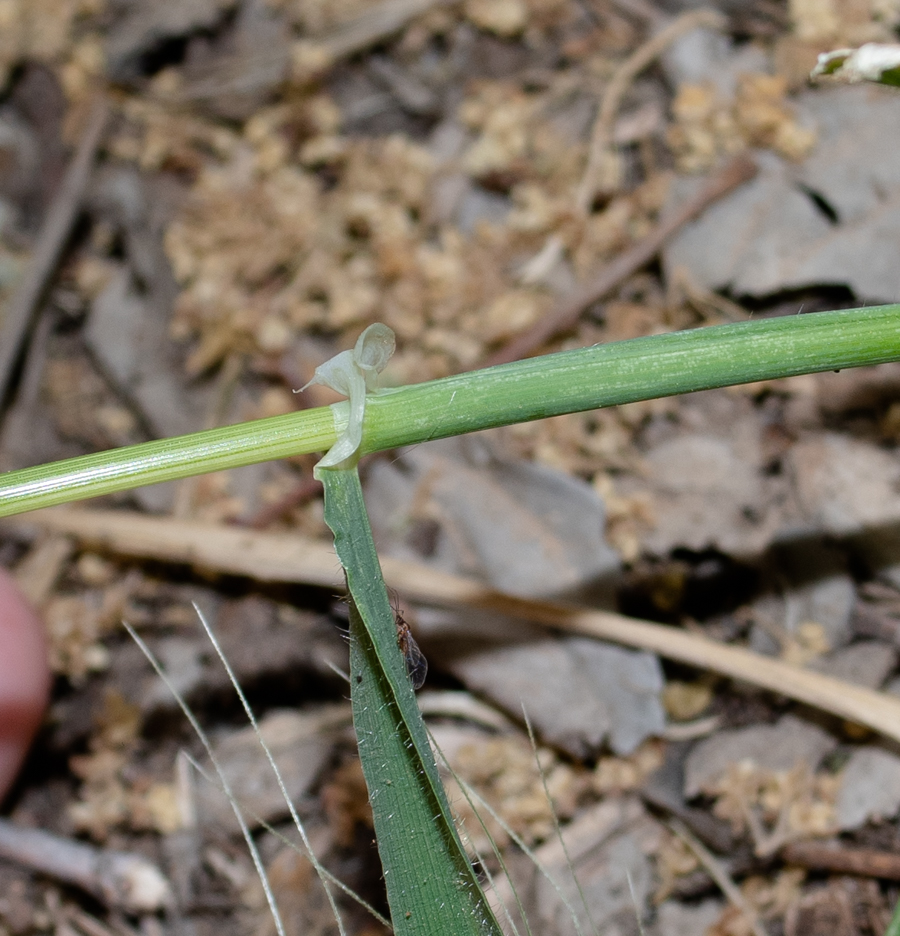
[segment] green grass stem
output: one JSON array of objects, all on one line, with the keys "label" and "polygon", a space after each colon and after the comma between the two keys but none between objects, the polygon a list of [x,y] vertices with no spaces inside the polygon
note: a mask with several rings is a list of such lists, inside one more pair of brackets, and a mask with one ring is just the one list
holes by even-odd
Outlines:
[{"label": "green grass stem", "polygon": [[[369,395],[363,429],[362,454],[483,429],[657,397],[756,381],[900,360],[900,304],[742,322],[616,342],[554,354]],[[54,504],[116,492],[139,486],[330,448],[347,420],[347,403],[340,404],[81,457],[0,475],[0,517]]]}]

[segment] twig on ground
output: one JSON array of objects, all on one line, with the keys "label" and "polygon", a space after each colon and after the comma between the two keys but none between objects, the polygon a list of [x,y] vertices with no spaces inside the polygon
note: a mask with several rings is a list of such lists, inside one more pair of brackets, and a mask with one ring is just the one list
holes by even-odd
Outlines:
[{"label": "twig on ground", "polygon": [[172,905],[172,892],[166,879],[157,866],[138,854],[102,849],[55,835],[43,830],[20,827],[7,820],[0,819],[0,857],[22,864],[66,883],[77,885],[107,905],[132,913],[153,913]]},{"label": "twig on ground", "polygon": [[413,19],[439,6],[449,5],[459,0],[386,0],[380,5],[318,37],[302,42],[302,54],[295,56],[295,64],[298,68],[301,76],[306,72],[313,74],[327,70],[340,59],[348,58],[389,38],[400,31]]},{"label": "twig on ground", "polygon": [[592,131],[587,164],[576,195],[576,207],[581,212],[587,212],[597,191],[618,188],[618,170],[609,176],[609,157],[612,153],[614,120],[626,91],[639,74],[643,71],[672,43],[687,32],[699,27],[722,29],[726,22],[724,16],[716,10],[700,9],[686,12],[674,20],[658,33],[635,50],[617,70],[605,90]]},{"label": "twig on ground", "polygon": [[652,24],[666,20],[666,15],[646,0],[612,0],[612,5],[622,13],[640,21],[645,23]]},{"label": "twig on ground", "polygon": [[[75,927],[75,933],[81,932],[88,936],[122,936],[122,934],[136,934],[138,931],[126,925],[120,920],[116,921],[115,929],[109,927],[93,916],[70,903],[66,903],[62,909],[65,921]],[[61,936],[66,931],[60,926],[56,931],[57,936]]]},{"label": "twig on ground", "polygon": [[[603,93],[591,133],[586,165],[574,198],[574,210],[578,216],[586,218],[598,191],[605,192],[619,189],[621,171],[620,163],[614,146],[614,126],[617,113],[625,94],[632,83],[669,45],[687,32],[702,26],[721,30],[726,22],[721,13],[708,9],[688,11],[675,19],[632,53],[613,75]],[[548,239],[541,251],[523,266],[520,279],[525,284],[538,282],[548,274],[562,255],[565,246],[559,235],[553,234]]]},{"label": "twig on ground", "polygon": [[33,327],[40,300],[58,263],[78,215],[109,113],[109,105],[102,96],[95,102],[76,152],[57,191],[40,231],[30,262],[4,313],[0,334],[0,403],[6,400],[12,375]]},{"label": "twig on ground", "polygon": [[756,174],[757,166],[749,156],[738,156],[712,177],[699,192],[670,214],[660,220],[655,229],[642,240],[606,266],[588,283],[578,288],[531,328],[513,339],[478,366],[492,366],[518,360],[535,352],[556,335],[571,329],[586,308],[601,298],[653,259],[667,240],[684,225],[699,215],[711,204]]},{"label": "twig on ground", "polygon": [[670,828],[694,854],[715,882],[729,902],[744,914],[754,936],[769,936],[753,908],[748,904],[740,890],[731,879],[721,862],[677,819],[673,819],[668,822]]},{"label": "twig on ground", "polygon": [[[853,905],[857,901],[852,901],[846,887],[838,886],[825,890],[811,891],[799,899],[791,901],[785,912],[783,924],[785,936],[807,936],[810,932],[810,917],[804,918],[803,910],[812,911],[812,919],[818,922],[827,919],[827,928],[829,932],[846,936],[858,936],[862,931],[858,925]],[[871,931],[879,934],[884,932],[883,926],[878,926]],[[890,931],[884,936],[891,936]]]},{"label": "twig on ground", "polygon": [[71,538],[64,535],[51,535],[36,543],[16,567],[15,572],[16,581],[23,593],[34,606],[40,608],[48,601],[64,568],[72,558],[75,546]]},{"label": "twig on ground", "polygon": [[368,61],[368,66],[372,75],[390,91],[404,109],[415,115],[433,116],[439,112],[439,101],[437,95],[424,84],[398,66],[391,58],[385,56],[371,55]]},{"label": "twig on ground", "polygon": [[753,806],[744,796],[739,796],[741,808],[754,845],[754,854],[761,859],[769,858],[788,844],[798,833],[791,826],[791,816],[798,801],[808,795],[812,779],[812,773],[807,763],[799,762],[784,778],[783,783],[780,783],[782,800],[774,826],[770,830],[766,828]]},{"label": "twig on ground", "polygon": [[682,742],[708,736],[721,727],[722,719],[720,715],[710,715],[688,722],[675,722],[668,725],[663,734],[667,741]]},{"label": "twig on ground", "polygon": [[781,849],[780,856],[787,863],[814,870],[823,870],[835,873],[887,880],[900,881],[900,855],[871,849],[851,848],[811,841],[789,843]]}]

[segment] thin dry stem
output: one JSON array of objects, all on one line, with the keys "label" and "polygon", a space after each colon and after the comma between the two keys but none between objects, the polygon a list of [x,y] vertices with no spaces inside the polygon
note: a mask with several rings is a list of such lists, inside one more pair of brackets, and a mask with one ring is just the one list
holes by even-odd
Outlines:
[{"label": "thin dry stem", "polygon": [[617,113],[626,92],[636,77],[658,58],[666,48],[683,35],[696,28],[722,29],[726,21],[721,13],[709,8],[685,12],[633,52],[616,71],[604,93],[592,131],[587,164],[575,198],[576,209],[586,213],[598,190],[615,190],[619,183],[617,162],[614,158],[613,143],[613,127]]},{"label": "thin dry stem", "polygon": [[19,826],[7,820],[0,819],[0,856],[27,866],[63,882],[77,885],[109,906],[133,913],[152,913],[171,906],[173,898],[169,884],[158,867],[141,855],[97,847],[62,837],[43,830]]},{"label": "thin dry stem", "polygon": [[[867,727],[900,742],[900,699],[743,649],[718,642],[693,633],[616,614],[569,605],[518,598],[498,592],[478,582],[435,570],[422,564],[386,557],[382,561],[387,583],[410,600],[438,606],[477,608],[506,614],[569,633],[577,633],[651,651],[704,670],[716,672],[800,701]],[[213,524],[184,522],[120,511],[55,508],[4,522],[17,528],[40,527],[71,533],[83,543],[125,555],[193,564],[209,569],[254,577],[261,581],[297,582],[335,588],[343,587],[342,573],[331,545],[294,534],[263,533]]]},{"label": "thin dry stem", "polygon": [[[726,19],[719,12],[709,9],[690,10],[678,17],[634,51],[617,70],[604,91],[592,129],[586,165],[574,197],[574,209],[579,216],[587,216],[598,191],[616,191],[620,185],[620,163],[614,145],[614,126],[616,117],[627,90],[640,73],[652,64],[665,49],[684,34],[698,27],[723,28]],[[540,251],[522,266],[520,281],[526,284],[539,282],[548,274],[562,256],[565,246],[558,234],[551,234]]]},{"label": "thin dry stem", "polygon": [[748,903],[739,889],[731,879],[721,862],[677,819],[671,819],[668,824],[671,829],[695,855],[729,901],[745,915],[754,936],[769,936],[758,916]]}]

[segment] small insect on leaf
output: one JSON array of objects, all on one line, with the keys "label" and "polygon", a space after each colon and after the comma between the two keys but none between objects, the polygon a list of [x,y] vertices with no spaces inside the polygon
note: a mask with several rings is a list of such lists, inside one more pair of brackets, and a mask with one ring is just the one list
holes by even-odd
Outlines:
[{"label": "small insect on leaf", "polygon": [[400,612],[397,596],[393,593],[391,597],[397,631],[397,642],[406,664],[408,675],[415,691],[420,689],[425,682],[428,668],[427,660],[413,637],[408,624]]},{"label": "small insect on leaf", "polygon": [[428,665],[427,661],[412,635],[408,625],[401,617],[397,619],[398,636],[398,644],[405,660],[409,677],[415,690],[420,689],[424,683],[427,675]]}]

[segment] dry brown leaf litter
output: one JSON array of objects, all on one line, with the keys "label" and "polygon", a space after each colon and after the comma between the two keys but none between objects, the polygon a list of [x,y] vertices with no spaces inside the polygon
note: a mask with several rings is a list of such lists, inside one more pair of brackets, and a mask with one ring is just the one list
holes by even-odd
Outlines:
[{"label": "dry brown leaf litter", "polygon": [[798,838],[821,837],[837,831],[835,801],[840,784],[840,777],[819,772],[814,775],[803,761],[788,771],[763,770],[750,762],[740,762],[733,765],[706,791],[715,798],[713,814],[730,822],[734,833],[749,833],[757,854],[763,857],[773,854],[786,843]]},{"label": "dry brown leaf litter", "polygon": [[668,715],[675,721],[688,721],[698,717],[706,711],[713,699],[713,687],[708,680],[704,681],[687,682],[678,680],[667,680],[663,693],[663,701]]},{"label": "dry brown leaf litter", "polygon": [[657,888],[653,898],[655,903],[659,904],[666,900],[675,890],[680,880],[700,869],[701,865],[696,855],[681,838],[673,834],[669,834],[662,841],[656,855],[656,869],[659,879]]},{"label": "dry brown leaf litter", "polygon": [[[434,9],[410,24],[399,46],[407,49],[420,47],[433,37],[449,31],[458,21],[460,14],[475,27],[505,38],[522,37],[528,42],[543,38],[544,34],[571,18],[573,11],[567,0],[467,0],[457,11]],[[378,11],[384,4],[378,0],[342,0],[332,3],[327,0],[267,0],[268,6],[284,13],[288,21],[302,38],[298,40],[296,58],[312,63],[318,43],[346,26]]]},{"label": "dry brown leaf litter", "polygon": [[77,831],[86,833],[101,843],[114,831],[124,829],[170,833],[181,827],[182,819],[175,790],[172,785],[155,781],[133,768],[133,758],[139,743],[142,721],[139,709],[127,702],[114,690],[106,694],[105,705],[90,740],[88,753],[71,757],[69,763],[71,772],[82,781],[77,799],[68,806],[68,816]]},{"label": "dry brown leaf litter", "polygon": [[[198,340],[188,366],[194,372],[211,367],[231,352],[274,354],[286,350],[296,332],[312,328],[348,334],[379,318],[395,329],[401,344],[399,375],[402,380],[436,376],[476,364],[489,348],[532,324],[549,306],[553,297],[543,288],[516,285],[516,268],[553,232],[570,248],[575,273],[583,277],[647,231],[665,198],[668,179],[662,174],[588,218],[574,217],[569,204],[585,158],[585,146],[560,134],[542,108],[541,95],[526,94],[512,82],[479,82],[459,108],[460,119],[475,134],[456,171],[508,190],[511,209],[504,223],[483,222],[466,238],[451,224],[428,225],[428,211],[439,168],[424,148],[400,136],[377,140],[344,139],[338,135],[335,108],[320,94],[291,109],[281,106],[254,116],[240,136],[202,119],[134,100],[125,106],[130,122],[113,140],[112,151],[145,167],[173,169],[195,175],[183,209],[167,232],[166,247],[183,290],[173,324],[174,336]],[[338,182],[327,191],[316,172],[324,167]]]},{"label": "dry brown leaf litter", "polygon": [[769,148],[790,159],[799,161],[811,152],[816,142],[815,130],[798,124],[786,99],[787,81],[781,76],[750,73],[739,76],[734,98],[723,97],[712,84],[685,84],[680,87],[672,103],[673,122],[668,131],[667,138],[681,170],[687,172],[703,171],[716,164],[726,154],[738,152],[747,147]]},{"label": "dry brown leaf litter", "polygon": [[[762,921],[774,920],[783,917],[788,908],[800,899],[802,886],[805,879],[805,872],[800,869],[785,869],[770,877],[756,875],[748,877],[741,885],[740,890],[743,898]],[[706,936],[749,936],[752,932],[749,920],[742,910],[734,906],[730,906],[725,909],[717,922],[707,930]]]},{"label": "dry brown leaf litter", "polygon": [[[540,748],[536,755],[527,738],[515,735],[469,742],[461,746],[449,763],[455,775],[486,801],[501,821],[484,814],[479,818],[454,777],[447,780],[448,793],[454,810],[459,816],[468,837],[470,850],[478,854],[490,854],[492,845],[488,836],[501,848],[510,843],[504,825],[530,845],[547,838],[554,831],[554,813],[559,820],[569,819],[589,788],[590,779],[587,772],[564,763],[550,749]],[[479,808],[478,800],[473,800],[475,808]],[[484,820],[487,832],[480,826]]]},{"label": "dry brown leaf litter", "polygon": [[592,786],[595,792],[601,796],[639,790],[649,777],[662,766],[665,758],[664,744],[657,739],[649,739],[630,755],[621,757],[601,757],[598,761],[593,773]]},{"label": "dry brown leaf litter", "polygon": [[0,87],[5,86],[15,66],[28,59],[61,66],[65,87],[66,67],[72,60],[88,63],[92,57],[83,44],[86,23],[99,17],[106,7],[105,0],[4,0],[0,5]]},{"label": "dry brown leaf litter", "polygon": [[[514,80],[481,80],[470,83],[456,116],[472,137],[455,166],[439,165],[422,146],[402,137],[373,140],[342,138],[339,113],[325,93],[302,93],[257,113],[239,130],[146,99],[128,98],[123,105],[129,120],[112,141],[112,151],[146,168],[181,171],[190,185],[183,208],[166,233],[166,247],[182,289],[172,326],[173,337],[193,342],[188,368],[201,373],[234,353],[269,356],[290,352],[297,335],[310,329],[339,334],[342,345],[371,321],[383,320],[397,332],[401,347],[392,374],[399,382],[427,379],[476,365],[493,347],[531,325],[550,308],[555,296],[545,287],[519,285],[518,272],[552,234],[562,240],[576,277],[585,277],[649,230],[668,192],[668,175],[656,171],[644,185],[585,215],[573,210],[573,196],[588,157],[584,138],[561,129],[556,114],[559,88],[527,92]],[[675,135],[681,126],[684,159],[698,169],[719,152],[748,145],[768,145],[797,156],[810,146],[810,136],[793,124],[779,79],[753,75],[743,78],[736,101],[703,105],[700,115],[676,111]],[[431,223],[429,215],[435,184],[450,170],[507,193],[511,209],[504,220],[481,221],[467,237],[448,221]],[[661,303],[654,312],[644,303],[640,312],[619,316],[611,303],[604,330],[580,326],[575,345],[682,327]],[[521,433],[539,440],[532,455],[571,471],[596,474],[596,434],[582,434],[583,457],[560,454],[558,443],[543,427],[525,427]],[[322,31],[363,11],[363,5],[349,4],[336,10],[303,7],[308,32]],[[564,3],[519,4],[543,29],[558,24]],[[576,67],[595,80],[609,74],[614,62],[604,50]],[[731,114],[704,145],[702,125],[716,114]],[[622,541],[631,556],[636,542],[633,522]],[[619,450],[629,448],[625,432]],[[333,181],[323,187],[322,171]]]},{"label": "dry brown leaf litter", "polygon": [[42,610],[47,632],[50,668],[54,673],[66,676],[70,682],[76,685],[84,682],[90,674],[105,670],[109,664],[109,655],[104,643],[104,638],[119,630],[134,581],[126,579],[102,588],[82,590],[74,594],[56,594],[45,603]]}]

